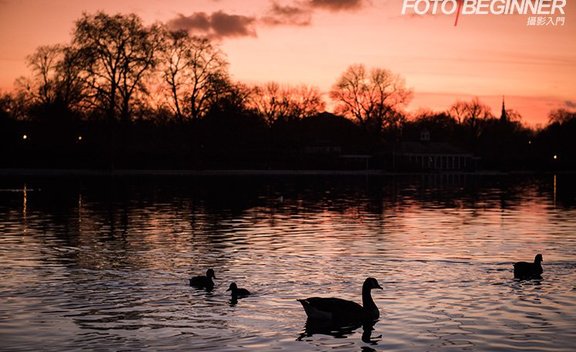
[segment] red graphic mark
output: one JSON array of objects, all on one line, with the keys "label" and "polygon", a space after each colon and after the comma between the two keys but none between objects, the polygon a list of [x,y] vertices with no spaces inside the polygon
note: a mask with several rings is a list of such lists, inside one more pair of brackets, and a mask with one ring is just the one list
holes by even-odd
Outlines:
[{"label": "red graphic mark", "polygon": [[463,0],[457,0],[458,4],[457,13],[455,21],[454,26],[457,26],[463,3]]}]

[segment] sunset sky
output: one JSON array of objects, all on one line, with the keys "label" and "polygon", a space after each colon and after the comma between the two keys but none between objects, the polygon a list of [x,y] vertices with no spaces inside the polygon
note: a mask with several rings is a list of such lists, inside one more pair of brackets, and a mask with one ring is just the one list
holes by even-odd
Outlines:
[{"label": "sunset sky", "polygon": [[75,21],[85,12],[136,13],[148,24],[162,22],[187,29],[193,34],[208,35],[220,44],[228,59],[233,78],[248,83],[275,81],[292,84],[306,83],[318,86],[325,93],[349,64],[360,63],[389,69],[404,77],[408,86],[414,90],[414,97],[409,107],[412,112],[422,107],[442,111],[457,100],[477,96],[498,114],[502,97],[506,97],[507,107],[519,111],[529,125],[545,124],[549,110],[561,107],[576,109],[576,3],[570,0],[565,8],[564,25],[528,25],[529,15],[476,15],[460,16],[458,26],[454,26],[455,15],[401,16],[402,0],[89,0],[0,0],[0,91],[11,91],[15,78],[28,74],[25,58],[41,45],[69,42]]}]

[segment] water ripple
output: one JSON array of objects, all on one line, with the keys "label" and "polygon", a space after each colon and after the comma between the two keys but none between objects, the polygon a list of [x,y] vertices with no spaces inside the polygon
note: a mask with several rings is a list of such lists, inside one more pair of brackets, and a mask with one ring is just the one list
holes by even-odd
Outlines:
[{"label": "water ripple", "polygon": [[[568,193],[552,194],[551,179],[464,178],[445,183],[429,177],[417,180],[359,179],[229,179],[226,185],[197,179],[136,181],[130,180],[60,182],[55,179],[28,181],[25,192],[19,182],[0,180],[0,265],[4,274],[0,286],[0,349],[8,351],[119,350],[283,351],[572,351],[576,335],[576,193],[567,186],[571,180],[560,176],[556,182]],[[360,286],[366,276],[376,277],[385,290],[372,292],[382,316],[373,327],[326,328],[310,325],[297,299],[312,296],[336,296],[360,302]],[[542,280],[514,281],[511,266],[517,260],[531,260],[538,251],[544,254],[544,275]],[[216,269],[216,288],[209,292],[188,287],[188,277],[206,272],[207,267]],[[227,287],[232,280],[252,291],[252,296],[232,302]]]}]

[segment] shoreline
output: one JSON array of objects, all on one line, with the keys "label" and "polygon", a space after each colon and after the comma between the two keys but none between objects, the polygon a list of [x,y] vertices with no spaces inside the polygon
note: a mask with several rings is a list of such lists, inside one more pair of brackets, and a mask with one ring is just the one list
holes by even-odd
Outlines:
[{"label": "shoreline", "polygon": [[0,177],[65,177],[69,176],[76,177],[119,177],[142,176],[148,176],[193,177],[226,176],[376,176],[401,176],[430,175],[459,175],[482,176],[526,175],[547,174],[574,174],[576,171],[505,171],[489,170],[469,171],[451,170],[428,172],[397,172],[371,169],[361,170],[306,170],[284,169],[262,170],[264,169],[227,169],[187,170],[169,169],[165,170],[157,169],[116,169],[112,170],[94,169],[17,169],[0,169]]}]

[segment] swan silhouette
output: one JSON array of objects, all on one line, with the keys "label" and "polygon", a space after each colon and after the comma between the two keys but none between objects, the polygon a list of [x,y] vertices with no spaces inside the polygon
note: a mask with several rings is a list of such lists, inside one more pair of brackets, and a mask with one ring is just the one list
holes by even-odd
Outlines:
[{"label": "swan silhouette", "polygon": [[379,311],[371,296],[371,289],[382,289],[375,278],[368,277],[364,282],[362,288],[362,305],[354,302],[338,298],[330,298],[312,297],[298,300],[302,305],[309,319],[324,320],[355,322],[372,321],[379,319]]},{"label": "swan silhouette", "polygon": [[536,254],[535,258],[533,263],[525,262],[518,262],[514,264],[514,277],[518,279],[536,279],[540,278],[543,271],[541,264],[543,258],[541,254]]},{"label": "swan silhouette", "polygon": [[190,286],[197,288],[201,288],[209,290],[212,290],[214,287],[214,283],[212,279],[216,279],[215,274],[213,269],[208,269],[205,276],[196,276],[191,278],[190,281]]}]

